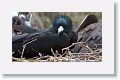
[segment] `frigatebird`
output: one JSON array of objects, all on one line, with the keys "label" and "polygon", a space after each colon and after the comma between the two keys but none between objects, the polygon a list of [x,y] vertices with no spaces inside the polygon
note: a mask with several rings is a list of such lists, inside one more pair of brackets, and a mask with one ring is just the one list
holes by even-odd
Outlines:
[{"label": "frigatebird", "polygon": [[20,58],[21,56],[25,58],[30,58],[37,57],[41,56],[38,54],[47,55],[53,55],[51,51],[52,48],[54,52],[55,51],[58,50],[58,53],[62,54],[62,48],[68,47],[68,46],[77,41],[78,36],[77,35],[73,30],[72,20],[67,16],[61,15],[59,16],[58,16],[54,19],[53,23],[53,27],[47,30],[43,31],[30,33],[16,36],[13,36],[12,47],[13,57],[18,57]]}]

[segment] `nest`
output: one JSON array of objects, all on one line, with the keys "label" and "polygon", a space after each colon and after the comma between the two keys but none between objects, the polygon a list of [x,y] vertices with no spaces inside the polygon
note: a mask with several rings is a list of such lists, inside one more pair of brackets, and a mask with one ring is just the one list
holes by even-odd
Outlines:
[{"label": "nest", "polygon": [[[102,45],[100,44],[94,44],[94,46],[95,47],[91,48],[84,44],[84,42],[76,42],[78,43],[73,43],[73,44],[67,47],[62,49],[62,50],[64,53],[62,55],[57,52],[57,51],[55,52],[54,53],[52,48],[51,51],[54,56],[48,56],[50,55],[42,56],[40,53],[40,57],[35,57],[30,59],[26,59],[22,57],[20,58],[16,58],[12,57],[13,62],[101,62],[102,60]],[[81,46],[81,52],[77,53],[73,53],[71,47],[76,46],[74,45],[79,45],[80,48]],[[23,50],[23,52],[25,48],[24,46]],[[24,55],[24,52],[23,53]]]}]

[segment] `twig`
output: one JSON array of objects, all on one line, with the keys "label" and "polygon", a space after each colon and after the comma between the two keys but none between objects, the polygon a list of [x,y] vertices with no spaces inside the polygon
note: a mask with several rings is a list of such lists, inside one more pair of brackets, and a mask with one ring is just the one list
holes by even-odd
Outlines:
[{"label": "twig", "polygon": [[86,48],[90,50],[91,53],[93,53],[92,49],[91,49],[87,46],[85,46]]},{"label": "twig", "polygon": [[31,49],[34,51],[38,53],[41,58],[42,56],[42,54],[38,51],[34,49]]},{"label": "twig", "polygon": [[20,50],[17,51],[21,54],[22,54],[20,51]]},{"label": "twig", "polygon": [[87,46],[84,45],[84,42],[78,42],[74,43],[71,45],[67,47],[62,49],[62,54],[64,50],[69,51],[71,47],[75,46],[76,44],[80,44],[80,47],[84,47],[88,49],[91,53],[93,53],[92,49],[91,49]]},{"label": "twig", "polygon": [[21,58],[23,58],[24,50],[25,52],[26,45],[23,45],[23,49],[21,54]]},{"label": "twig", "polygon": [[78,42],[74,43],[71,43],[73,44],[67,47],[62,49],[62,53],[64,50],[69,50],[69,49],[77,44],[82,44],[83,46],[83,42]]},{"label": "twig", "polygon": [[51,49],[51,53],[52,53],[55,58],[56,56],[52,48]]},{"label": "twig", "polygon": [[57,51],[59,50],[55,50],[55,53],[60,56],[62,55]]},{"label": "twig", "polygon": [[27,45],[37,40],[36,38],[32,40],[33,41],[28,42],[25,44],[23,45]]}]

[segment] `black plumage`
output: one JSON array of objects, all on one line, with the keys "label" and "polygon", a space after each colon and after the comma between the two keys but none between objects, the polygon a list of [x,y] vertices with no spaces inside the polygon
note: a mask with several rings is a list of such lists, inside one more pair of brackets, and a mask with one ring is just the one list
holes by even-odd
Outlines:
[{"label": "black plumage", "polygon": [[[58,30],[57,29],[61,26],[63,26],[66,32],[67,30],[69,33],[69,29],[71,31],[73,27],[72,22],[72,21],[69,17],[65,16],[58,16],[54,19],[52,27],[48,29],[41,30],[37,28],[28,26],[26,25],[20,24],[22,25],[14,25],[13,27],[14,29],[23,33],[38,33],[41,32],[39,33],[44,32],[47,33],[45,32],[57,33]],[[14,19],[13,21],[15,21]],[[22,22],[22,21],[21,20],[21,22]],[[72,32],[73,32],[73,31],[72,30]]]},{"label": "black plumage", "polygon": [[21,25],[22,24],[20,18],[19,20],[18,16],[13,16],[12,18],[12,28],[13,32],[12,30],[13,34],[17,35],[16,34],[19,32],[21,31],[19,31],[13,27],[13,26],[17,25]]},{"label": "black plumage", "polygon": [[[51,51],[51,47],[54,51],[57,50],[58,50],[59,53],[61,53],[61,49],[70,45],[70,40],[69,36],[65,33],[61,33],[60,35],[56,34],[47,33],[47,34],[40,33],[36,33],[33,35],[29,35],[26,39],[26,36],[23,37],[21,41],[21,38],[19,42],[18,40],[16,44],[16,42],[14,43],[13,44],[14,49],[13,50],[17,48],[17,49],[18,50],[21,52],[22,52],[23,46],[24,45],[26,44],[25,50],[23,56],[26,58],[31,58],[37,56],[39,56],[39,52],[40,53],[43,55],[52,55]],[[15,57],[21,57],[20,56],[20,55],[18,56],[18,52],[19,51],[17,51],[17,55],[15,54],[12,55]],[[21,43],[22,41],[22,45]]]},{"label": "black plumage", "polygon": [[[86,45],[92,49],[94,49],[95,45],[98,44],[102,44],[102,22],[103,21],[99,20],[98,19],[94,14],[90,14],[88,15],[87,15],[85,19],[83,21],[80,26],[76,31],[78,34],[78,42],[85,42],[85,46]],[[84,51],[82,48],[83,47],[78,46],[80,45],[79,44],[75,45],[75,47],[73,48],[73,52],[76,53],[80,52],[80,53]]]},{"label": "black plumage", "polygon": [[71,44],[77,41],[78,36],[77,33],[76,34],[73,30],[73,26],[72,21],[68,16],[58,16],[54,19],[53,23],[53,27],[45,31],[47,31],[53,33],[57,33],[58,32],[58,28],[61,26],[63,26],[64,30],[64,31],[68,36],[69,34],[70,40],[70,42]]},{"label": "black plumage", "polygon": [[52,47],[53,51],[57,50],[61,55],[62,51],[62,48],[64,48],[72,44],[72,43],[77,41],[77,34],[71,29],[73,28],[72,21],[68,16],[59,16],[55,18],[53,22],[53,27],[47,30],[42,31],[35,33],[21,35],[14,37],[13,36],[12,49],[13,53],[13,57],[21,57],[20,51],[21,53],[23,49],[23,45],[26,45],[24,52],[23,57],[28,58],[36,57],[36,56],[38,57],[40,52],[43,55],[54,55],[51,53],[51,49]]}]

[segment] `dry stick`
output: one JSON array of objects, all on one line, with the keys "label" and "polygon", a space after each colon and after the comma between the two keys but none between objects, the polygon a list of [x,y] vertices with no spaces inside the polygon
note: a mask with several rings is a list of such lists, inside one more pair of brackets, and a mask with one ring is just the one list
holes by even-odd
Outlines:
[{"label": "dry stick", "polygon": [[65,55],[66,52],[70,50],[70,48],[76,45],[76,44],[80,44],[83,45],[83,42],[78,42],[74,43],[71,43],[73,44],[67,47],[62,49],[62,54],[64,49],[65,50],[67,51],[61,56]]},{"label": "dry stick", "polygon": [[54,57],[56,57],[56,56],[52,48],[51,47],[51,51]]},{"label": "dry stick", "polygon": [[71,47],[75,45],[75,43],[71,43],[73,44],[67,47],[62,49],[62,54],[64,50],[67,50],[63,53],[65,54],[60,55],[63,56],[69,51]]},{"label": "dry stick", "polygon": [[85,46],[85,48],[89,49],[91,53],[93,53],[92,49],[91,49],[87,46]]},{"label": "dry stick", "polygon": [[17,51],[21,54],[20,50]]},{"label": "dry stick", "polygon": [[17,62],[18,58],[12,57],[12,60],[16,60]]},{"label": "dry stick", "polygon": [[60,55],[62,56],[66,54],[70,49],[72,47],[76,45],[77,44],[78,44],[78,42],[76,43],[71,43],[73,44],[67,47],[62,49],[62,54],[64,49],[65,50],[67,51],[63,53],[65,54]]},{"label": "dry stick", "polygon": [[21,55],[21,59],[23,59],[23,54],[25,49],[24,47],[24,51],[23,49],[21,53],[19,49],[18,51]]},{"label": "dry stick", "polygon": [[[59,51],[55,50],[55,53],[51,47],[51,51],[54,57],[51,57],[55,59],[54,60],[61,58],[62,58],[62,55],[57,52]],[[57,54],[61,57],[56,57],[58,56],[55,54]]]},{"label": "dry stick", "polygon": [[95,55],[92,53],[78,53],[80,54],[76,53],[71,53],[71,55]]},{"label": "dry stick", "polygon": [[59,54],[58,50],[55,50],[55,53],[60,56],[62,54]]},{"label": "dry stick", "polygon": [[80,44],[81,47],[85,47],[87,49],[92,53],[93,53],[92,49],[87,46],[84,45],[84,42],[76,42],[75,45],[78,44]]},{"label": "dry stick", "polygon": [[84,47],[88,49],[91,53],[92,55],[93,53],[92,48],[91,50],[88,46],[82,45],[85,43],[83,42],[77,42],[75,43],[74,43],[71,45],[67,47],[62,49],[62,54],[64,49],[65,50],[67,51],[63,54],[61,56],[65,55],[70,49],[72,47],[76,45],[76,44],[80,44],[81,47]]},{"label": "dry stick", "polygon": [[33,41],[28,42],[25,44],[23,45],[27,45],[37,40],[36,38],[32,40]]},{"label": "dry stick", "polygon": [[25,52],[26,45],[23,45],[23,49],[21,54],[21,58],[23,58],[24,50]]},{"label": "dry stick", "polygon": [[38,53],[41,58],[42,56],[42,54],[38,51],[34,49],[31,49],[34,51]]},{"label": "dry stick", "polygon": [[102,52],[102,49],[96,49],[98,50],[94,50],[94,52],[100,52],[98,53]]},{"label": "dry stick", "polygon": [[68,49],[69,49],[77,44],[80,44],[84,42],[77,42],[75,43],[71,43],[73,44],[67,47],[62,49],[62,51]]}]

